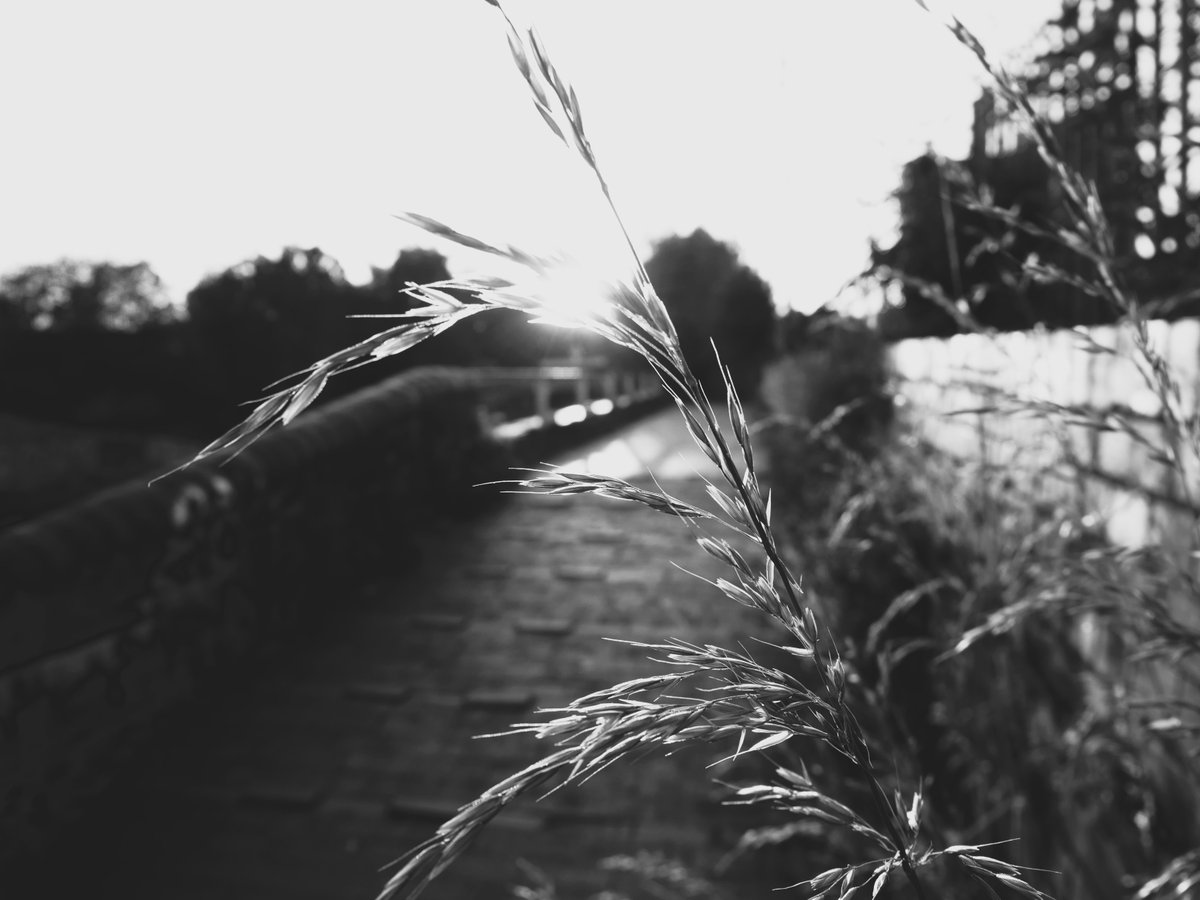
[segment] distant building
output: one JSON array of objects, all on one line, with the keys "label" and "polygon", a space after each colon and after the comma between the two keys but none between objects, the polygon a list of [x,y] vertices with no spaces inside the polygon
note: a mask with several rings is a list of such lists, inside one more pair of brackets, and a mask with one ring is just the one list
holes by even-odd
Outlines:
[{"label": "distant building", "polygon": [[[1192,274],[1200,260],[1200,46],[1200,0],[1065,0],[1061,15],[1046,24],[1034,45],[1034,56],[1022,77],[1035,108],[1054,126],[1069,164],[1095,183],[1113,229],[1117,254],[1142,273],[1142,285],[1157,287],[1156,293],[1197,285],[1200,276]],[[1016,153],[1029,139],[996,96],[988,91],[976,104],[970,167],[980,182],[987,183],[989,169]]]}]

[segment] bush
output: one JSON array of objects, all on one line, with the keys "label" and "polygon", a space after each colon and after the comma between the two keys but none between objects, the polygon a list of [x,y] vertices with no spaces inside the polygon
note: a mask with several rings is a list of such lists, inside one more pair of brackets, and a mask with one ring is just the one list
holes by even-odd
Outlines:
[{"label": "bush", "polygon": [[768,373],[764,383],[763,399],[776,415],[776,420],[797,434],[808,434],[814,429],[830,433],[844,450],[864,454],[881,439],[893,416],[893,407],[885,346],[876,331],[863,321],[834,314],[814,316],[802,330],[794,329],[785,345],[787,351]]},{"label": "bush", "polygon": [[741,262],[734,246],[714,238],[701,228],[686,236],[675,235],[658,241],[646,263],[646,272],[676,327],[685,359],[710,394],[722,395],[724,386],[714,345],[721,363],[729,369],[735,385],[745,400],[756,397],[764,365],[773,354],[776,317],[768,285],[751,269]]}]

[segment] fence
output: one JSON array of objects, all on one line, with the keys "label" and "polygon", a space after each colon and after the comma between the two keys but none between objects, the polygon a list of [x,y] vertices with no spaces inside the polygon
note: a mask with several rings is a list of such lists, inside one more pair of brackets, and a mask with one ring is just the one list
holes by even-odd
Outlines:
[{"label": "fence", "polygon": [[[1190,468],[1183,483],[1163,455],[1166,449],[1158,399],[1141,375],[1130,329],[1118,325],[1068,331],[960,335],[947,339],[911,339],[892,346],[891,360],[911,419],[933,444],[952,454],[1020,472],[1046,493],[1070,496],[1083,511],[1103,517],[1111,540],[1131,547],[1156,542],[1168,545],[1189,532],[1198,513],[1199,482]],[[1180,409],[1194,415],[1200,386],[1200,321],[1149,322],[1150,344],[1162,355],[1180,386]],[[1093,412],[1091,425],[1071,410]]]}]

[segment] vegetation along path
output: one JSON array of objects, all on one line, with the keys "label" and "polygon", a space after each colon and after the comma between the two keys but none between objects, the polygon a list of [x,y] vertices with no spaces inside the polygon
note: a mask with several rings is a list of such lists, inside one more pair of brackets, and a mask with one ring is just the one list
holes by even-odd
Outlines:
[{"label": "vegetation along path", "polygon": [[[719,566],[700,552],[679,520],[627,503],[590,497],[519,496],[478,518],[436,527],[420,542],[423,561],[416,575],[375,574],[346,590],[344,610],[298,644],[267,653],[244,679],[183,711],[104,806],[12,896],[159,898],[373,898],[387,877],[379,870],[490,785],[550,751],[550,746],[524,737],[476,739],[598,688],[659,670],[642,649],[608,639],[654,641],[672,637],[699,643],[736,643],[765,630],[767,623],[677,567],[716,578]],[[711,779],[726,770],[704,768],[734,749],[717,745],[607,770],[588,783],[506,811],[425,895],[433,898],[510,897],[513,885],[536,883],[524,860],[554,880],[561,898],[587,896],[624,877],[598,865],[608,856],[641,854],[643,869],[660,854],[704,873],[735,844],[741,808],[722,807]],[[703,505],[704,482],[691,473],[698,460],[679,456],[687,436],[660,415],[574,461],[631,469],[652,460],[666,490]]]}]

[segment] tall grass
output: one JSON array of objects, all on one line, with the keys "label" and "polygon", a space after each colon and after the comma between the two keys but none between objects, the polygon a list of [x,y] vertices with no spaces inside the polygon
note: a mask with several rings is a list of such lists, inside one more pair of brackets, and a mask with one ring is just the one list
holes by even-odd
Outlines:
[{"label": "tall grass", "polygon": [[[409,286],[407,293],[421,305],[378,334],[312,365],[259,404],[245,422],[205,448],[200,455],[236,452],[274,424],[286,424],[312,402],[332,375],[405,351],[470,316],[497,308],[518,310],[533,319],[584,328],[640,355],[657,373],[695,441],[721,473],[706,509],[619,479],[546,469],[518,482],[520,489],[555,494],[593,493],[680,518],[704,552],[728,566],[714,586],[732,601],[755,609],[784,628],[789,639],[776,649],[790,665],[769,666],[744,651],[665,639],[641,646],[669,669],[594,692],[512,729],[550,744],[546,757],[492,787],[401,858],[381,897],[414,897],[462,853],[485,826],[517,797],[583,781],[649,750],[720,741],[735,755],[771,753],[773,778],[737,789],[734,802],[781,809],[798,824],[752,831],[742,843],[745,851],[817,829],[841,856],[792,887],[806,898],[878,897],[884,890],[917,896],[1048,896],[1030,883],[1046,879],[998,858],[1001,853],[1035,864],[1048,844],[1054,861],[1095,895],[1134,872],[1142,877],[1144,898],[1170,890],[1182,897],[1198,865],[1196,852],[1163,859],[1164,841],[1135,861],[1125,857],[1144,844],[1145,766],[1153,746],[1193,785],[1189,756],[1168,751],[1170,728],[1139,724],[1120,670],[1073,652],[1080,616],[1101,614],[1121,623],[1112,634],[1137,638],[1144,653],[1191,652],[1200,642],[1142,587],[1127,591],[1128,558],[1102,546],[1059,512],[1024,502],[1015,491],[963,490],[955,472],[931,470],[918,462],[918,447],[901,445],[876,456],[846,442],[833,426],[801,431],[799,464],[837,476],[826,489],[797,500],[819,527],[790,535],[811,582],[842,595],[819,609],[793,572],[759,477],[747,419],[728,376],[724,399],[734,438],[722,434],[715,405],[684,360],[677,335],[629,240],[626,270],[570,277],[575,303],[555,293],[564,284],[562,264],[468,236],[432,218],[413,214],[407,219],[438,236],[524,266],[525,279],[475,278]],[[1036,117],[1014,80],[997,68],[962,24],[951,18],[948,26],[995,78],[1000,92],[1026,116],[1044,157],[1063,185],[1072,221],[1056,237],[1094,266],[1095,287],[1130,317],[1140,363],[1172,426],[1166,450],[1185,472],[1184,455],[1199,448],[1196,423],[1182,408],[1178,386],[1149,340],[1137,303],[1124,292],[1111,263],[1111,242],[1095,192],[1063,163],[1052,133]],[[503,17],[514,60],[548,129],[591,174],[619,229],[625,232],[583,126],[580,102],[536,35],[491,1]],[[1086,837],[1115,802],[1142,805],[1110,833],[1118,854],[1098,854],[1104,840]],[[757,544],[764,561],[751,563],[730,544],[731,532]],[[1188,710],[1167,698],[1165,721]],[[986,531],[989,539],[964,546],[963,534]],[[1006,653],[982,654],[992,639],[1004,641]],[[986,525],[1000,503],[1000,528]]]},{"label": "tall grass", "polygon": [[[777,469],[777,487],[795,514],[784,541],[802,549],[808,585],[828,598],[829,619],[885,733],[917,759],[928,781],[926,828],[948,840],[977,843],[1020,837],[1006,852],[1013,862],[1058,872],[1041,877],[1061,897],[1188,897],[1200,892],[1200,709],[1195,561],[1200,555],[1196,515],[1180,518],[1165,542],[1137,548],[1114,546],[1069,489],[1044,490],[1053,482],[1016,457],[1002,467],[947,458],[905,430],[860,454],[837,428],[809,428],[776,438],[792,462]],[[1158,416],[1149,426],[1120,408],[1098,409],[1012,394],[976,414],[1033,417],[1057,429],[1067,447],[1071,430],[1119,431],[1172,471],[1178,499],[1193,510],[1200,461],[1199,420],[1147,324],[1154,307],[1125,288],[1097,190],[1067,165],[1053,130],[1036,116],[1018,81],[998,66],[959,20],[945,16],[945,24],[993,78],[998,95],[1020,119],[1065,197],[1057,229],[1036,229],[1075,259],[1070,272],[1030,259],[1025,269],[1039,279],[1067,284],[1109,303],[1130,341],[1109,343],[1078,335],[1090,352],[1121,355],[1157,402]],[[1020,230],[1031,227],[1012,212],[977,201],[970,206]],[[930,285],[929,298],[959,312],[957,299]],[[829,481],[816,491],[800,473],[825,472]]]},{"label": "tall grass", "polygon": [[[1005,855],[1022,866],[1053,870],[1054,893],[1062,897],[1188,896],[1195,883],[1200,803],[1196,766],[1195,694],[1187,661],[1195,655],[1197,631],[1170,604],[1195,601],[1190,576],[1157,547],[1134,550],[1110,545],[1101,526],[1062,494],[1056,498],[1031,490],[1020,473],[944,456],[902,425],[875,454],[855,457],[831,435],[776,431],[771,451],[790,465],[776,465],[776,489],[790,510],[780,538],[808,559],[806,584],[824,601],[831,625],[885,736],[915,759],[927,782],[926,828],[946,840],[979,844],[1019,837]],[[798,472],[826,472],[827,484],[815,492]]]}]

